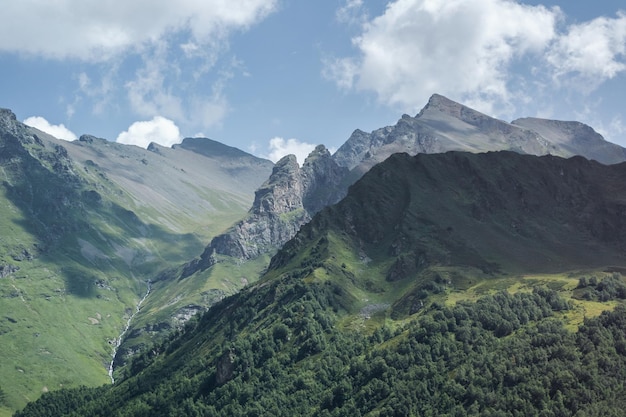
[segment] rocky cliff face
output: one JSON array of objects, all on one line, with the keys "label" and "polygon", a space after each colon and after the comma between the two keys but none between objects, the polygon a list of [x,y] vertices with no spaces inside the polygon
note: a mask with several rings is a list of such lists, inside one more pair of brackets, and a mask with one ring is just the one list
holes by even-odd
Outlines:
[{"label": "rocky cliff face", "polygon": [[338,166],[324,146],[320,145],[308,156],[300,169],[294,155],[288,155],[277,162],[269,179],[256,191],[254,203],[246,218],[233,226],[225,233],[214,238],[199,258],[185,265],[183,276],[188,276],[199,270],[204,270],[215,264],[217,255],[224,255],[243,260],[248,260],[277,249],[294,236],[302,225],[309,221],[314,214],[325,206],[335,203],[344,195],[339,185],[347,173],[347,169]]},{"label": "rocky cliff face", "polygon": [[345,196],[346,188],[340,185],[348,173],[348,169],[340,166],[334,160],[327,149],[321,144],[307,157],[300,171],[300,175],[303,186],[303,190],[302,203],[305,210],[311,215],[316,213],[323,208],[327,206],[335,203]]}]

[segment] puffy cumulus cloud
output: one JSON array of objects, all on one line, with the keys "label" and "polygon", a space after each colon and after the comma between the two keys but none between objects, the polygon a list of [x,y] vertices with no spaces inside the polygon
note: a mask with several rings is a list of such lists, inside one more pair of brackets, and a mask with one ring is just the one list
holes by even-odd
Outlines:
[{"label": "puffy cumulus cloud", "polygon": [[315,149],[315,145],[299,141],[297,139],[291,138],[286,140],[280,137],[275,137],[269,140],[269,153],[266,157],[272,161],[276,162],[285,156],[291,154],[295,155],[299,164],[302,165],[308,155]]},{"label": "puffy cumulus cloud", "polygon": [[29,117],[22,122],[27,125],[36,128],[57,138],[69,141],[77,140],[77,135],[67,128],[63,124],[53,125],[48,122],[45,118],[38,116],[32,116],[34,117]]},{"label": "puffy cumulus cloud", "polygon": [[5,51],[40,55],[57,59],[71,58],[102,61],[121,53],[149,43],[153,43],[174,34],[185,34],[188,38],[180,45],[187,45],[187,49],[194,45],[218,42],[232,30],[248,27],[266,16],[276,8],[277,0],[188,0],[175,2],[169,1],[135,0],[131,1],[119,0],[102,1],[62,0],[51,2],[36,0],[23,0],[4,4],[0,20],[0,50]]},{"label": "puffy cumulus cloud", "polygon": [[119,134],[116,140],[119,143],[134,145],[145,148],[152,142],[168,147],[181,142],[181,136],[178,126],[172,120],[159,116],[157,116],[148,121],[139,121],[134,123],[125,131]]},{"label": "puffy cumulus cloud", "polygon": [[[510,0],[394,0],[379,17],[368,18],[362,26],[360,34],[352,39],[356,53],[350,56],[326,60],[323,73],[341,89],[374,92],[381,102],[405,111],[415,111],[421,108],[432,93],[441,93],[487,113],[501,116],[510,115],[517,106],[523,107],[539,95],[545,97],[571,90],[587,95],[608,80],[626,71],[626,13],[619,11],[615,17],[601,17],[585,22],[568,23],[566,15],[557,7],[533,6]],[[362,4],[356,0],[346,0],[345,5],[337,11],[341,17]]]},{"label": "puffy cumulus cloud", "polygon": [[556,35],[556,27],[561,14],[559,9],[549,9],[543,6],[530,6],[507,0],[396,0],[388,5],[383,14],[365,23],[361,34],[352,40],[359,53],[355,56],[336,59],[326,63],[325,75],[336,81],[340,87],[365,91],[374,91],[383,103],[409,110],[416,110],[422,107],[432,93],[437,92],[467,101],[487,103],[507,100],[509,93],[507,86],[510,63],[524,55],[543,52]]},{"label": "puffy cumulus cloud", "polygon": [[560,36],[548,52],[547,59],[553,70],[556,81],[564,81],[573,80],[575,85],[587,90],[592,90],[605,81],[614,77],[626,69],[626,14],[619,11],[616,18],[599,17],[590,21],[572,25],[567,29],[566,33]]}]

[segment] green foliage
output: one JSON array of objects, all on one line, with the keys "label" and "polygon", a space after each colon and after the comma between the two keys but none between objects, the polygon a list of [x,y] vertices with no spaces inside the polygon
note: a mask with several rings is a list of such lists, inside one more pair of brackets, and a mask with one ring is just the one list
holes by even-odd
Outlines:
[{"label": "green foliage", "polygon": [[588,319],[576,334],[566,331],[555,313],[570,308],[554,291],[541,286],[532,292],[498,293],[448,307],[435,303],[409,322],[394,329],[384,325],[371,334],[341,329],[336,325],[343,313],[336,285],[328,281],[306,284],[286,276],[255,286],[217,304],[199,320],[135,361],[132,374],[119,384],[95,390],[79,389],[47,394],[18,413],[16,417],[41,416],[54,409],[55,415],[126,416],[221,416],[299,415],[304,416],[366,416],[444,415],[463,416],[494,415],[503,416],[618,415],[626,404],[623,381],[626,376],[626,308],[621,306],[594,319]]},{"label": "green foliage", "polygon": [[600,280],[599,282],[595,276],[589,277],[580,277],[575,297],[580,299],[604,302],[617,299],[623,300],[626,299],[626,284],[620,273],[613,273],[613,274]]}]

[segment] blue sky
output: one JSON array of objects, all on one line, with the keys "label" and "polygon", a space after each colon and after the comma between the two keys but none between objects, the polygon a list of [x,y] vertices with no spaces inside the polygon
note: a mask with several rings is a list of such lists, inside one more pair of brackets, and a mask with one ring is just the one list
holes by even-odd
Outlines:
[{"label": "blue sky", "polygon": [[188,136],[205,136],[273,160],[287,153],[295,153],[300,161],[319,142],[334,150],[347,140],[354,129],[369,131],[395,123],[404,113],[415,115],[435,92],[505,120],[528,116],[580,121],[589,124],[613,142],[626,146],[626,7],[614,0],[592,1],[426,0],[291,0],[124,0],[60,0],[53,2],[22,0],[5,4],[0,19],[0,106],[12,109],[19,119],[68,140],[84,133],[145,147],[151,140],[169,146]]}]

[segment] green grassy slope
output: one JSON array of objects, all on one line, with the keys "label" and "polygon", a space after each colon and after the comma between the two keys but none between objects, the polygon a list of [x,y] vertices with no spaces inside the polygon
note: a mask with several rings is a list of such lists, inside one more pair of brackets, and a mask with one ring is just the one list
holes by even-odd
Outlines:
[{"label": "green grassy slope", "polygon": [[[95,140],[69,143],[57,140],[18,122],[9,111],[1,111],[0,118],[0,346],[4,357],[0,364],[0,415],[7,415],[47,391],[76,385],[99,385],[109,382],[108,369],[114,344],[146,290],[146,281],[155,279],[159,272],[199,254],[209,239],[243,215],[251,202],[255,185],[245,183],[247,162],[231,163],[242,173],[229,176],[220,170],[216,154],[212,159],[192,151],[153,147],[152,151]],[[151,294],[168,303],[167,297],[180,300],[181,305],[206,302],[201,294],[156,286]],[[271,169],[271,163],[258,160],[257,174]],[[151,321],[169,321],[172,317],[162,314]]]}]

